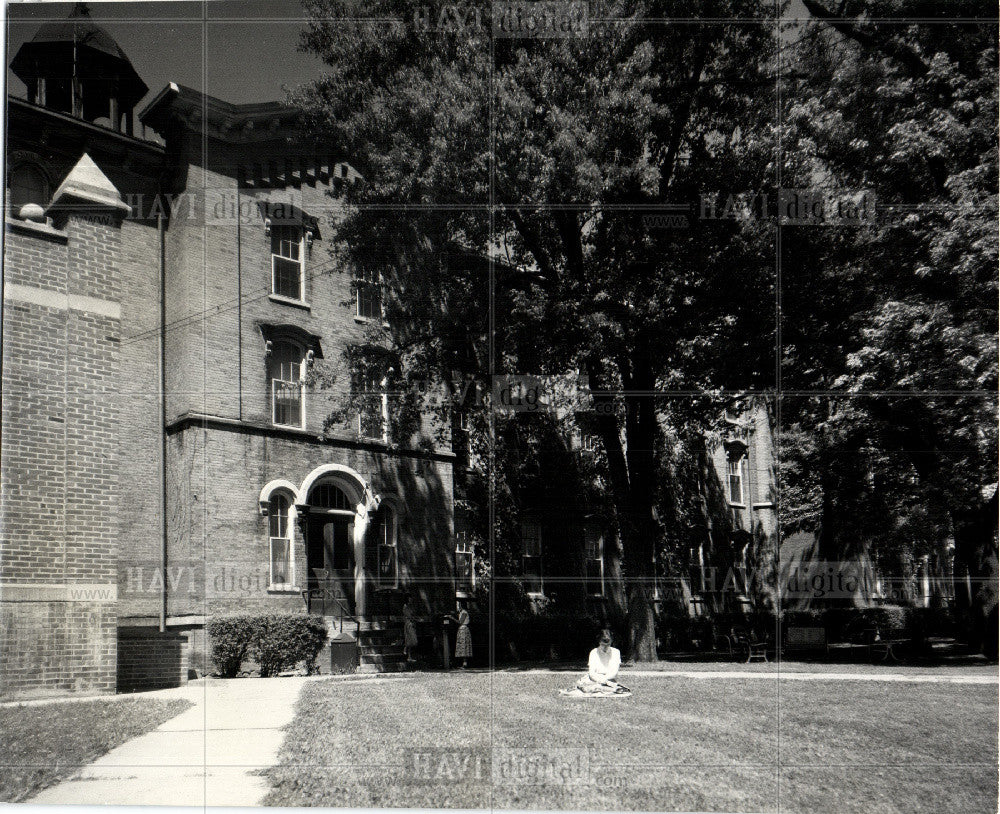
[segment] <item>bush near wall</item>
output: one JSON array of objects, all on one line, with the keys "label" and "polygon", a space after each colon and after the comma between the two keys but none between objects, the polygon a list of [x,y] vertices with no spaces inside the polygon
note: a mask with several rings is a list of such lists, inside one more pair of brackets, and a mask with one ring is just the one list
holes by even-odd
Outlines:
[{"label": "bush near wall", "polygon": [[316,659],[326,644],[328,633],[324,621],[315,617],[290,614],[273,614],[253,615],[245,614],[212,619],[207,628],[211,641],[211,654],[219,676],[232,678],[238,675],[244,662],[249,659],[259,663],[261,677],[274,676],[303,662],[309,675],[317,672]]},{"label": "bush near wall", "polygon": [[946,608],[927,608],[898,605],[884,605],[873,607],[861,608],[853,607],[818,609],[803,611],[786,611],[782,616],[782,624],[785,631],[790,626],[824,626],[829,641],[863,643],[872,630],[877,630],[881,638],[909,638],[919,642],[931,637],[946,637],[956,635],[956,626],[952,613]]}]

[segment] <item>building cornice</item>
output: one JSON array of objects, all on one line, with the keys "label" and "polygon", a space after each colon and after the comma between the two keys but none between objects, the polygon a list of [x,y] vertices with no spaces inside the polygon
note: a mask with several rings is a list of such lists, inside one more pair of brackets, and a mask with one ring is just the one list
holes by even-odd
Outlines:
[{"label": "building cornice", "polygon": [[91,123],[82,119],[41,106],[12,95],[8,95],[8,121],[13,114],[20,113],[50,119],[59,126],[74,129],[96,139],[105,139],[131,150],[140,150],[148,153],[150,158],[159,159],[164,155],[165,149],[162,145]]},{"label": "building cornice", "polygon": [[296,134],[301,113],[299,109],[278,101],[244,104],[233,104],[193,89],[171,82],[144,107],[138,117],[142,124],[164,134],[172,121],[190,129],[231,143],[247,143],[283,140]]}]

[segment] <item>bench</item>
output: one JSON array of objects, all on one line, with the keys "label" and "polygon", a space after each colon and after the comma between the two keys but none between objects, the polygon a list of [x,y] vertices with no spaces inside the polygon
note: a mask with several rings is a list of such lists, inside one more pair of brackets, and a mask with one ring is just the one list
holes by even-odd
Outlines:
[{"label": "bench", "polygon": [[828,655],[829,649],[825,628],[819,627],[791,626],[787,628],[784,651],[808,651],[813,652],[822,651]]},{"label": "bench", "polygon": [[759,639],[752,633],[744,629],[731,629],[730,634],[719,637],[719,641],[727,647],[729,655],[744,658],[746,663],[750,663],[753,659],[759,659],[767,663],[767,642]]}]

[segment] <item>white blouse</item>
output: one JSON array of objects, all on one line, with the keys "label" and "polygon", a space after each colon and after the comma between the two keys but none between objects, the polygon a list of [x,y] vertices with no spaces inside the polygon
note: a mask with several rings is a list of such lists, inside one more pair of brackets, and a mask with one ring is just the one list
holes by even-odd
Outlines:
[{"label": "white blouse", "polygon": [[599,648],[595,648],[590,652],[588,664],[588,676],[593,682],[601,683],[614,680],[618,673],[621,662],[620,651],[611,646],[605,661]]}]

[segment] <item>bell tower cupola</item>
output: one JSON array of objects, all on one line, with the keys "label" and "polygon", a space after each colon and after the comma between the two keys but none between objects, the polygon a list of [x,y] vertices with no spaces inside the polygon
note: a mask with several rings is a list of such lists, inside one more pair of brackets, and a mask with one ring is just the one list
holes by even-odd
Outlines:
[{"label": "bell tower cupola", "polygon": [[66,20],[44,24],[32,40],[22,45],[11,63],[11,71],[27,85],[27,101],[132,135],[134,108],[148,90],[123,51],[106,31],[93,22],[86,4],[78,3]]}]

